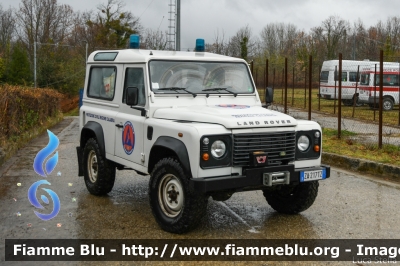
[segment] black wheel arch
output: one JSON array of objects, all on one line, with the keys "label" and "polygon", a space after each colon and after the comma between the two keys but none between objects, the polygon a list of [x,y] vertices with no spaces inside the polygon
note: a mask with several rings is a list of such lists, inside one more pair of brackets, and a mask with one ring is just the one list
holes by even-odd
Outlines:
[{"label": "black wheel arch", "polygon": [[86,125],[82,128],[81,132],[80,141],[80,147],[83,149],[87,140],[91,138],[96,138],[98,144],[102,155],[105,159],[105,151],[104,132],[102,127],[99,123],[91,121],[90,121],[86,123]]},{"label": "black wheel arch", "polygon": [[191,170],[189,157],[187,149],[185,144],[180,140],[167,136],[160,136],[156,141],[152,147],[150,152],[148,170],[150,174],[153,170],[157,162],[163,158],[170,157],[172,156],[177,158],[181,164],[185,172],[191,176]]}]

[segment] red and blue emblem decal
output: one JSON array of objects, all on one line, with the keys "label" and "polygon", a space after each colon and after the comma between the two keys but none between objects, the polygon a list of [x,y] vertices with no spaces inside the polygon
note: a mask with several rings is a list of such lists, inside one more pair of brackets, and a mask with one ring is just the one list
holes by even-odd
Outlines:
[{"label": "red and blue emblem decal", "polygon": [[135,143],[135,134],[133,126],[131,122],[127,121],[124,125],[122,136],[122,140],[123,148],[126,154],[130,155],[133,152]]},{"label": "red and blue emblem decal", "polygon": [[228,104],[221,104],[216,106],[220,107],[225,108],[242,109],[246,109],[251,107],[250,106],[244,105]]}]

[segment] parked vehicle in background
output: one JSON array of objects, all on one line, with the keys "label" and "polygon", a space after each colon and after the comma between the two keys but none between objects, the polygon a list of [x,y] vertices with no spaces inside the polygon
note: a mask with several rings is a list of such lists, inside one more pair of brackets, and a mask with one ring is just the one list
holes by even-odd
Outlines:
[{"label": "parked vehicle in background", "polygon": [[[356,88],[357,78],[357,72],[359,67],[360,71],[364,67],[374,66],[377,62],[365,60],[364,61],[342,60],[342,96],[341,94],[342,103],[347,106],[353,106],[353,98],[356,92]],[[339,88],[338,90],[339,82],[339,77],[338,73],[339,69],[339,60],[330,60],[328,61],[324,61],[321,68],[320,79],[320,97],[326,99],[332,100],[338,98]],[[356,104],[358,106],[362,105],[357,98]]]},{"label": "parked vehicle in background", "polygon": [[[359,101],[363,103],[367,103],[371,108],[375,108],[379,107],[379,99],[380,91],[379,93],[380,79],[380,66],[378,62],[375,69],[375,65],[363,68],[361,72]],[[387,111],[392,110],[395,104],[399,104],[399,94],[400,86],[399,79],[400,71],[399,73],[400,63],[384,62],[383,65],[383,102],[382,104],[383,110]]]}]

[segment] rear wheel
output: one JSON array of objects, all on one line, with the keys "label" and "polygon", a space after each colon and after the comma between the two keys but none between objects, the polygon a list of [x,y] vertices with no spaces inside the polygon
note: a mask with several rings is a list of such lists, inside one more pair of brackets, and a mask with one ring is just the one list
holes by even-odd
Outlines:
[{"label": "rear wheel", "polygon": [[86,186],[89,192],[94,195],[103,195],[108,193],[112,190],[115,180],[115,167],[113,163],[102,156],[97,140],[91,137],[86,143],[83,153],[83,158],[84,178]]},{"label": "rear wheel", "polygon": [[392,99],[387,97],[384,97],[383,100],[383,105],[382,103],[383,110],[388,111],[392,110],[394,106],[394,103]]},{"label": "rear wheel", "polygon": [[267,189],[263,190],[264,196],[271,207],[278,212],[288,214],[296,214],[305,210],[309,208],[314,202],[317,196],[318,192],[318,188],[319,184],[318,181],[314,181],[310,182],[299,183],[298,185],[281,185],[278,187],[272,187],[271,189]]}]

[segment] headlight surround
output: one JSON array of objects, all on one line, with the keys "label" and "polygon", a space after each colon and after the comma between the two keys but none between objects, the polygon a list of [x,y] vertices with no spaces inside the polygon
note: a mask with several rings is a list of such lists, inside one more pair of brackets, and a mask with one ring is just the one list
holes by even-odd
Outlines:
[{"label": "headlight surround", "polygon": [[311,129],[313,130],[297,131],[296,134],[296,153],[295,157],[297,161],[300,160],[309,160],[316,159],[320,158],[321,154],[321,150],[322,138],[321,131],[317,129]]},{"label": "headlight surround", "polygon": [[305,152],[309,149],[310,145],[310,140],[306,135],[302,135],[298,138],[297,145],[298,148],[301,152]]},{"label": "headlight surround", "polygon": [[218,159],[224,156],[226,152],[226,145],[223,141],[219,140],[217,140],[213,142],[211,146],[211,153],[214,158]]},{"label": "headlight surround", "polygon": [[217,135],[203,135],[200,139],[200,167],[203,169],[219,168],[223,167],[227,167],[231,165],[232,157],[232,134],[219,134]]}]

